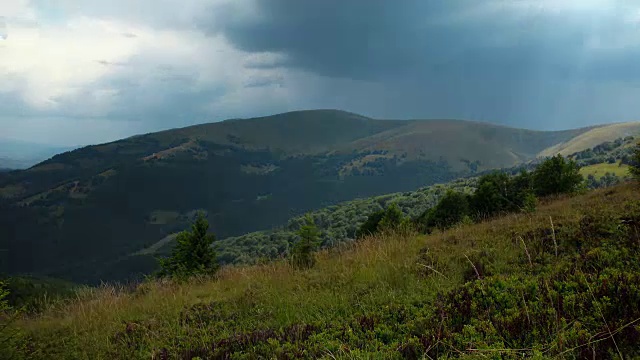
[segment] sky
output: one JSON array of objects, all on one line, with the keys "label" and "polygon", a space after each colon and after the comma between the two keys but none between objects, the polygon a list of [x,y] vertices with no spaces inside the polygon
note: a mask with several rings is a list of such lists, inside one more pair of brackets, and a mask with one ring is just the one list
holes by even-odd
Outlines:
[{"label": "sky", "polygon": [[295,110],[325,108],[346,110],[377,118],[452,118],[485,121],[511,126],[545,130],[565,129],[604,123],[640,120],[640,0],[171,0],[0,0],[0,138],[68,146],[105,142],[136,134],[232,118],[260,116]]}]

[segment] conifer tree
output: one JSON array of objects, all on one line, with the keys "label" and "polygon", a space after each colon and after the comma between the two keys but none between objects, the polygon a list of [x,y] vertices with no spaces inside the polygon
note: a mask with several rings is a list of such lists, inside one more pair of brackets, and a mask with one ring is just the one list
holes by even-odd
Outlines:
[{"label": "conifer tree", "polygon": [[291,255],[291,262],[294,267],[302,269],[310,268],[314,266],[316,260],[313,252],[317,247],[319,242],[320,232],[316,226],[311,216],[307,214],[305,217],[304,223],[297,233],[299,239],[294,246]]},{"label": "conifer tree", "polygon": [[211,247],[215,238],[214,234],[208,232],[209,225],[203,213],[198,213],[197,217],[191,227],[191,231],[183,231],[177,237],[175,246],[170,257],[166,258],[160,260],[161,271],[159,276],[187,277],[195,275],[212,274],[216,272],[219,268],[217,261],[215,250]]}]

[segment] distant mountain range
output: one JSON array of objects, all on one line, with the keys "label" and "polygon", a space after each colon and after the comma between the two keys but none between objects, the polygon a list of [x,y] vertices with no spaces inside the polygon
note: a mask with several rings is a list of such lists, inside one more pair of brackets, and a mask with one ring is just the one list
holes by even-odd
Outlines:
[{"label": "distant mountain range", "polygon": [[196,210],[205,210],[213,230],[220,239],[281,225],[292,216],[342,201],[394,192],[408,191],[494,168],[512,167],[533,160],[539,156],[569,149],[578,151],[591,147],[591,142],[613,140],[623,135],[640,134],[640,123],[615,124],[572,130],[551,132],[517,129],[485,123],[456,120],[377,120],[337,110],[315,110],[294,112],[253,119],[237,119],[136,136],[111,143],[85,147],[55,156],[29,169],[0,174],[0,248],[7,249],[0,271],[40,274],[85,282],[119,279],[151,269],[156,261],[150,256],[132,256],[187,226]]},{"label": "distant mountain range", "polygon": [[66,147],[50,145],[0,138],[0,169],[26,169],[43,161],[48,159],[57,154],[75,149],[76,147]]}]

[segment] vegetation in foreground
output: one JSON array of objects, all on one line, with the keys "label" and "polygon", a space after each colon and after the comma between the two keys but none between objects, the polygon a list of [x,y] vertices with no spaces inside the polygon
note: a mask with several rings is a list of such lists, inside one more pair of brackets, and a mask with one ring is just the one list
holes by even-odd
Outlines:
[{"label": "vegetation in foreground", "polygon": [[248,267],[224,267],[212,278],[201,278],[185,283],[158,280],[142,284],[135,289],[106,287],[86,291],[65,305],[54,306],[39,315],[22,318],[11,328],[21,332],[1,353],[16,359],[89,359],[344,358],[550,358],[640,358],[640,262],[640,193],[635,184],[627,184],[574,197],[542,202],[534,213],[517,213],[474,225],[464,225],[429,235],[381,233],[344,246],[318,253],[316,266],[302,271],[286,261]]}]

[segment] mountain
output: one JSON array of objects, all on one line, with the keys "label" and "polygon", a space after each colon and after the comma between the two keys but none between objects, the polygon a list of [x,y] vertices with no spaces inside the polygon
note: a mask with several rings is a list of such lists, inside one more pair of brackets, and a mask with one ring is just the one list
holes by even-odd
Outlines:
[{"label": "mountain", "polygon": [[510,167],[531,160],[547,149],[604,126],[556,132],[530,131],[484,123],[455,120],[377,120],[350,113],[332,110],[294,112],[253,119],[237,119],[136,136],[111,143],[85,147],[57,155],[28,169],[0,175],[0,243],[3,271],[58,277],[80,282],[121,279],[153,268],[155,261],[152,256],[133,256],[186,227],[197,210],[204,210],[219,239],[283,225],[292,216],[350,199],[411,190],[493,168]]},{"label": "mountain", "polygon": [[215,278],[178,283],[153,280],[129,287],[105,286],[80,292],[65,303],[59,303],[39,314],[26,313],[17,320],[0,344],[0,353],[11,359],[247,359],[637,359],[640,354],[638,345],[640,310],[640,236],[640,193],[634,183],[544,202],[531,214],[514,214],[429,235],[380,234],[340,248],[319,252],[314,268],[298,271],[284,260],[260,265],[223,268]]}]

